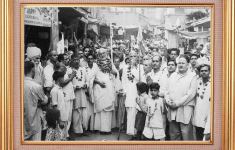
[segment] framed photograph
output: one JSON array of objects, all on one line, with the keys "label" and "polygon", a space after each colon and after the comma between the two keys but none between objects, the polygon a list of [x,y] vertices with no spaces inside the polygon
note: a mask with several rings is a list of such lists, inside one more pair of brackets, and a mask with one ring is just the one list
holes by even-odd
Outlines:
[{"label": "framed photograph", "polygon": [[229,150],[234,148],[233,142],[234,134],[234,105],[233,101],[234,93],[234,55],[233,51],[234,47],[234,19],[229,16],[235,13],[232,9],[233,2],[219,0],[204,2],[199,2],[192,0],[188,2],[133,2],[81,2],[69,1],[57,3],[53,1],[2,1],[2,36],[1,77],[3,82],[1,89],[2,100],[1,105],[2,110],[1,121],[1,143],[3,149],[52,149],[57,148],[84,149],[104,148],[115,149],[120,146],[126,149],[156,148],[161,149],[218,149]]}]

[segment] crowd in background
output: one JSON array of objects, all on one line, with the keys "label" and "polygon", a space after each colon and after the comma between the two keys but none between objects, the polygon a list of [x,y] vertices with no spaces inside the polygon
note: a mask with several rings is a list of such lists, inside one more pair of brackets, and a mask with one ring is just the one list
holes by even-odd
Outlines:
[{"label": "crowd in background", "polygon": [[130,140],[210,140],[210,107],[211,99],[210,49],[209,44],[202,45],[198,45],[193,49],[188,50],[175,48],[167,49],[166,46],[161,44],[157,45],[151,44],[155,41],[149,39],[132,45],[131,41],[125,40],[113,40],[112,51],[110,45],[102,45],[98,43],[90,43],[84,46],[79,40],[67,47],[63,45],[57,44],[57,49],[51,50],[43,61],[41,58],[41,50],[34,44],[28,44],[24,66],[24,136],[25,140],[42,141],[40,140],[53,141],[59,141],[72,140],[71,134],[78,136],[87,136],[90,132],[105,135],[111,134],[115,131],[124,132],[130,136]]}]

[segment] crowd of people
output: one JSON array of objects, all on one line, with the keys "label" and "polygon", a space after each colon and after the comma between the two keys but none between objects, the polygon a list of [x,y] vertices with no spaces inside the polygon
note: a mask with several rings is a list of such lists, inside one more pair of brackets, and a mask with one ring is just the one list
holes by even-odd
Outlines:
[{"label": "crowd of people", "polygon": [[210,71],[210,59],[209,46],[199,45],[196,50],[181,51],[177,48],[166,49],[164,46],[152,47],[148,39],[148,43],[141,46],[130,47],[120,42],[116,41],[112,51],[107,47],[103,47],[97,44],[84,46],[81,44],[76,44],[71,51],[69,47],[62,54],[55,50],[50,50],[45,63],[41,59],[41,50],[34,45],[27,46],[24,70],[24,139],[34,141],[60,141],[71,140],[72,133],[78,136],[87,136],[90,132],[104,135],[108,135],[115,131],[123,132],[130,136],[130,140],[169,140],[173,141],[184,140],[210,140],[210,100],[211,96]]}]

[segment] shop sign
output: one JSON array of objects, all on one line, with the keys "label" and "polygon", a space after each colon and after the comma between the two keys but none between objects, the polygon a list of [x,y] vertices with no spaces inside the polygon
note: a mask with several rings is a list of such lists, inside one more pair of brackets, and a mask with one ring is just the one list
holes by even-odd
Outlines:
[{"label": "shop sign", "polygon": [[24,13],[25,11],[24,21],[25,25],[41,26],[44,27],[51,27],[52,22],[51,21],[51,11],[47,8],[25,8]]}]

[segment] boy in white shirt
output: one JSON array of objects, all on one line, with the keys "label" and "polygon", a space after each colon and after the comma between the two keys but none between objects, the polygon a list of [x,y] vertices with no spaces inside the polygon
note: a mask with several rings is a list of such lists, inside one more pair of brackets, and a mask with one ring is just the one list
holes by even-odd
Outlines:
[{"label": "boy in white shirt", "polygon": [[147,100],[147,114],[145,123],[145,127],[143,133],[144,136],[146,140],[165,140],[164,120],[164,115],[165,109],[164,105],[163,100],[160,96],[159,98],[159,91],[160,87],[158,83],[154,83],[154,82],[150,84],[150,93],[152,97],[152,98]]},{"label": "boy in white shirt", "polygon": [[67,117],[68,119],[68,115],[65,104],[65,94],[61,86],[61,81],[62,81],[64,77],[64,73],[59,71],[55,71],[53,74],[53,79],[55,82],[55,84],[50,93],[51,99],[53,101],[51,101],[53,109],[58,109],[60,112],[60,120],[59,125],[60,123],[60,128],[63,129],[63,134],[66,136],[62,136],[64,137],[68,136],[66,134],[66,129],[68,122]]}]

